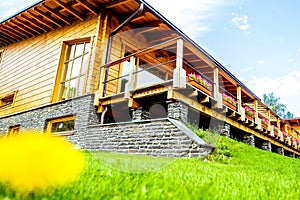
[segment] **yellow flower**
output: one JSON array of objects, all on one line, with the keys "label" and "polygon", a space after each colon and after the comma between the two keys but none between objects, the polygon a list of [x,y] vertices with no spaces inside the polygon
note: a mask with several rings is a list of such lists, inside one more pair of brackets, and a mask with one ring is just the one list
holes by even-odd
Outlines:
[{"label": "yellow flower", "polygon": [[28,133],[24,133],[15,136],[3,137],[0,138],[0,181],[8,184],[17,191],[22,192],[27,192],[44,190],[50,186],[60,186],[74,180],[84,167],[85,165],[85,159],[81,152],[74,149],[72,145],[63,138],[47,135]]}]

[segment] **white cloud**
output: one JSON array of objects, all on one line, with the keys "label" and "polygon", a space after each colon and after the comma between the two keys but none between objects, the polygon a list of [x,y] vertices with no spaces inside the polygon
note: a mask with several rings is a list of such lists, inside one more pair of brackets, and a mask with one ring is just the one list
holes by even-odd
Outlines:
[{"label": "white cloud", "polygon": [[298,50],[299,54],[300,52],[300,47]]},{"label": "white cloud", "polygon": [[253,69],[253,67],[247,67],[240,70],[242,72],[247,72]]},{"label": "white cloud", "polygon": [[248,79],[241,78],[241,81],[245,83],[254,93],[260,97],[262,97],[265,93],[267,94],[273,92],[275,96],[280,98],[280,102],[285,104],[287,107],[286,111],[290,111],[295,115],[299,117],[300,117],[300,86],[299,88],[300,82],[300,71],[295,71],[287,74],[282,77],[274,79],[269,77],[259,77],[253,76]]},{"label": "white cloud", "polygon": [[170,0],[147,0],[148,4],[149,3],[163,15],[189,36],[193,38],[200,35],[205,32],[212,30],[210,23],[211,19],[219,13],[215,11],[220,7],[227,5],[229,1],[227,0],[203,0],[199,1],[193,0],[178,1]]},{"label": "white cloud", "polygon": [[239,16],[233,13],[232,15],[235,16],[232,19],[232,21],[235,25],[237,27],[241,30],[244,31],[248,30],[250,28],[249,19],[248,21],[249,17],[247,15]]},{"label": "white cloud", "polygon": [[262,65],[263,63],[264,65],[265,61],[261,60],[257,62],[259,63],[258,64]]}]

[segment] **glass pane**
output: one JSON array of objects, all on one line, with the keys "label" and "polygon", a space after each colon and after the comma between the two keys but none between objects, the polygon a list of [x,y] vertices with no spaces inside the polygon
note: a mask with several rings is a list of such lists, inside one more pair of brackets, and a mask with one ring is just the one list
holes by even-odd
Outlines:
[{"label": "glass pane", "polygon": [[90,43],[86,43],[85,46],[85,50],[84,51],[85,53],[89,52],[90,48]]},{"label": "glass pane", "polygon": [[85,56],[84,54],[83,60],[81,72],[81,75],[84,75],[86,73],[89,62],[89,56],[87,53]]},{"label": "glass pane", "polygon": [[68,89],[68,83],[70,82],[66,82],[61,84],[60,92],[61,100],[63,100],[68,99],[68,95],[66,89],[67,87]]},{"label": "glass pane", "polygon": [[66,63],[64,67],[64,70],[67,70],[66,76],[65,74],[64,76],[62,80],[62,81],[69,80],[70,80],[71,76],[70,78],[71,74],[72,66],[71,67],[72,63],[73,62],[67,63]]},{"label": "glass pane", "polygon": [[71,45],[69,47],[70,49],[70,53],[66,59],[66,61],[67,61],[73,58],[75,49],[75,45]]},{"label": "glass pane", "polygon": [[77,87],[78,79],[75,79],[70,81],[70,85],[68,93],[69,97],[70,98],[78,96],[77,93],[77,89],[76,89]]},{"label": "glass pane", "polygon": [[80,72],[81,64],[81,58],[78,58],[74,60],[72,72],[71,78],[73,78],[79,76]]},{"label": "glass pane", "polygon": [[75,58],[76,57],[82,55],[84,50],[84,44],[76,44]]},{"label": "glass pane", "polygon": [[52,133],[59,132],[70,131],[74,130],[74,120],[69,120],[71,121],[66,121],[54,123],[52,124],[51,131]]},{"label": "glass pane", "polygon": [[77,94],[78,96],[83,95],[84,82],[85,76],[81,76],[79,79],[78,93]]}]

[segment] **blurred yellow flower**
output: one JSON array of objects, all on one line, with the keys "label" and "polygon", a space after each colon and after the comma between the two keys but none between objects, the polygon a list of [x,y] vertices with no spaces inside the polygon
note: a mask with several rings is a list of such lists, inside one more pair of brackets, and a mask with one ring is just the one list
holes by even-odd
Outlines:
[{"label": "blurred yellow flower", "polygon": [[75,150],[71,144],[61,137],[56,137],[48,135],[29,133],[25,133],[7,137],[5,136],[0,138],[0,181],[8,184],[17,191],[22,192],[27,192],[44,190],[50,186],[60,186],[73,180],[76,178],[85,166],[85,159],[83,155],[80,151]]}]

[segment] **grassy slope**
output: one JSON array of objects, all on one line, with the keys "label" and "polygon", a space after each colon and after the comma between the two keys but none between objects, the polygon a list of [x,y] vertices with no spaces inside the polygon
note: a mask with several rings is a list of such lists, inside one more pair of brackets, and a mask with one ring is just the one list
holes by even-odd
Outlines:
[{"label": "grassy slope", "polygon": [[[118,170],[106,167],[97,157],[108,157],[113,154],[105,154],[101,153],[96,156],[87,153],[88,167],[79,180],[64,188],[60,188],[46,194],[32,194],[29,199],[40,199],[44,197],[47,199],[299,199],[300,187],[298,187],[298,181],[300,160],[281,156],[263,151],[226,138],[220,138],[218,143],[221,149],[219,154],[210,158],[205,162],[201,159],[176,159],[165,167],[157,171],[141,173],[136,173],[122,172]],[[14,199],[14,193],[0,186],[0,198],[6,196]],[[152,163],[153,159],[146,158],[142,161],[138,161],[138,163]],[[131,164],[136,165],[135,160],[130,157]],[[118,159],[122,160],[125,156],[120,156]],[[231,155],[230,159],[224,155]]]}]

